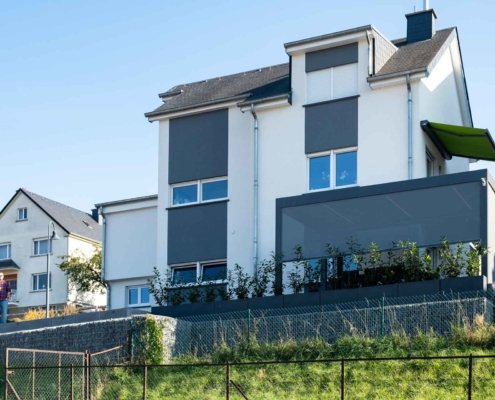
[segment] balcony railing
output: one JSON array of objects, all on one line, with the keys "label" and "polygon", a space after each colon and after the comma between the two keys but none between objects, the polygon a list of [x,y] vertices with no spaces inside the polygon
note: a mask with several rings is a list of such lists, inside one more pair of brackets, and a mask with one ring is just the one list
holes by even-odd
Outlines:
[{"label": "balcony railing", "polygon": [[13,289],[11,291],[11,295],[8,303],[10,304],[8,305],[13,305],[17,306],[19,302],[19,300],[17,290]]}]

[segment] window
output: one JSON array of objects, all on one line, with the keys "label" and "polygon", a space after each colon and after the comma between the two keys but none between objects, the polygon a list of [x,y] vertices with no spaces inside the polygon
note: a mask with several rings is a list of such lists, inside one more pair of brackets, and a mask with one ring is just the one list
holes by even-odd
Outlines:
[{"label": "window", "polygon": [[9,243],[7,244],[1,244],[0,247],[0,260],[5,259],[10,259],[11,257],[11,244]]},{"label": "window", "polygon": [[142,286],[140,287],[132,287],[128,288],[128,306],[135,306],[150,305],[150,295],[148,286]]},{"label": "window", "polygon": [[18,221],[27,220],[27,208],[21,208],[19,209],[18,210]]},{"label": "window", "polygon": [[307,103],[315,103],[358,95],[358,63],[353,63],[336,67],[324,69],[307,73]]},{"label": "window", "polygon": [[175,266],[171,266],[172,278],[172,284],[176,285],[191,284],[202,282],[208,282],[221,281],[227,278],[227,264],[225,260],[212,260],[205,262],[197,262],[192,264]]},{"label": "window", "polygon": [[6,279],[7,283],[8,281],[11,289],[12,290],[17,290],[17,279]]},{"label": "window", "polygon": [[321,190],[357,185],[357,151],[349,149],[344,150],[335,150],[325,154],[310,156],[309,161],[309,191]]},{"label": "window", "polygon": [[[35,240],[34,243],[34,255],[44,255],[48,253],[48,239],[41,239],[39,240]],[[52,253],[52,247],[53,244],[50,240],[50,253]]]},{"label": "window", "polygon": [[193,182],[183,183],[172,186],[172,197],[171,202],[172,206],[176,206],[206,202],[224,199],[227,199],[228,195],[228,180],[225,178],[213,178],[215,179],[200,180]]},{"label": "window", "polygon": [[202,270],[201,273],[202,281],[205,282],[218,281],[226,279],[227,275],[227,263],[220,263],[218,264],[211,264],[201,265]]},{"label": "window", "polygon": [[172,282],[174,285],[192,283],[197,283],[197,267],[195,264],[194,266],[182,267],[172,267]]},{"label": "window", "polygon": [[[46,290],[47,278],[47,274],[45,273],[43,274],[36,274],[32,276],[32,290],[35,291],[42,291]],[[49,287],[51,290],[52,286],[52,282],[51,275],[50,273],[50,278]]]}]

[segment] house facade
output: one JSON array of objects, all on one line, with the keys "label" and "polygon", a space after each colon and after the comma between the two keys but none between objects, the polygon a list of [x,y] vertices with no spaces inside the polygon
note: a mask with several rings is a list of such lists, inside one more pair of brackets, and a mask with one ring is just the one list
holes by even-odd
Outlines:
[{"label": "house facade", "polygon": [[[154,302],[134,304],[135,287],[145,288],[155,265],[161,272],[170,271],[174,282],[187,281],[240,265],[251,275],[255,274],[259,263],[275,252],[291,265],[293,246],[301,245],[309,259],[325,258],[325,245],[331,242],[345,247],[343,238],[358,237],[366,247],[378,236],[383,244],[399,240],[413,240],[423,247],[438,245],[441,235],[465,242],[488,239],[487,229],[479,220],[488,218],[486,209],[478,205],[481,197],[489,202],[487,192],[472,199],[467,195],[473,187],[461,186],[471,181],[477,188],[482,184],[479,176],[463,175],[477,159],[495,160],[493,142],[487,131],[479,132],[479,146],[468,151],[463,145],[464,135],[444,131],[473,126],[457,28],[436,30],[436,15],[433,9],[407,14],[407,37],[391,41],[370,25],[284,44],[289,63],[177,86],[159,95],[164,104],[145,115],[150,122],[157,122],[159,131],[159,179],[157,196],[106,203],[97,205],[107,222],[104,241],[105,277],[112,286],[112,309],[134,305],[144,307]],[[457,203],[431,223],[433,215],[419,216],[420,210],[430,207],[440,213],[446,200]],[[492,283],[493,262],[485,257],[482,271]],[[470,223],[473,230],[467,233],[458,228]],[[278,271],[277,280],[284,281],[286,272]],[[448,186],[447,192],[427,190]],[[462,141],[451,146],[449,136]],[[142,245],[132,245],[131,237],[137,238]],[[362,197],[367,203],[352,203]]]},{"label": "house facade", "polygon": [[61,257],[79,252],[89,256],[97,246],[101,246],[101,225],[88,214],[33,193],[25,189],[19,189],[0,213],[0,270],[11,283],[12,297],[9,307],[9,315],[20,314],[31,308],[46,307],[48,228],[50,221],[54,222],[55,230],[59,239],[51,241],[50,264],[51,279],[50,292],[50,307],[61,308],[69,303],[84,307],[104,307],[106,303],[106,296],[78,292],[58,266],[62,261]]}]

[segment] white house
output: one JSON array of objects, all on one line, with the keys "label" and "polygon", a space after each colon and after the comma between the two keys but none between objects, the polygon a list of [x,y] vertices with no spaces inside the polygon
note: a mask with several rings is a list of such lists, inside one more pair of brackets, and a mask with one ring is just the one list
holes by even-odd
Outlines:
[{"label": "white house", "polygon": [[[146,292],[147,279],[153,275],[153,266],[186,280],[239,264],[250,274],[255,274],[259,261],[270,257],[271,252],[284,253],[288,262],[294,245],[302,244],[309,258],[323,258],[326,243],[346,244],[343,239],[352,235],[361,239],[365,245],[378,240],[384,247],[393,240],[414,240],[421,246],[434,246],[443,234],[453,241],[491,240],[482,221],[493,217],[479,202],[493,202],[493,192],[478,193],[482,180],[491,182],[491,178],[468,172],[470,163],[480,159],[495,160],[494,146],[488,131],[471,129],[473,125],[457,30],[453,28],[436,30],[436,13],[431,9],[407,14],[407,37],[391,41],[370,25],[284,44],[289,63],[202,81],[178,85],[159,95],[163,102],[156,110],[144,114],[150,122],[158,122],[159,179],[157,196],[106,203],[97,205],[108,222],[104,239],[105,279],[111,284],[111,307],[146,306],[154,301],[147,296],[137,295],[137,287]],[[492,283],[493,260],[484,258],[482,271]],[[286,278],[278,271],[279,282]]]},{"label": "white house", "polygon": [[96,246],[101,246],[101,225],[91,215],[20,188],[0,212],[0,270],[10,282],[13,290],[12,299],[9,306],[9,314],[18,314],[34,307],[44,307],[46,303],[48,236],[48,224],[53,220],[59,240],[53,240],[50,261],[51,281],[50,306],[60,308],[67,304],[73,304],[84,307],[93,306],[106,306],[106,296],[77,292],[66,276],[57,265],[63,261],[60,257],[72,254],[79,251],[88,256],[93,252]]}]

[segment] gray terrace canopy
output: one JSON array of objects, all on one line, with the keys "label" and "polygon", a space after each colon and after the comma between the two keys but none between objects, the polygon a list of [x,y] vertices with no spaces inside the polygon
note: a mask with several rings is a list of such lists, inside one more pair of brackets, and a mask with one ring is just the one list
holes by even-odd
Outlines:
[{"label": "gray terrace canopy", "polygon": [[420,123],[423,130],[430,138],[445,159],[450,160],[454,156],[491,161],[495,161],[495,144],[488,130],[476,128],[443,124],[432,122],[425,120]]}]

